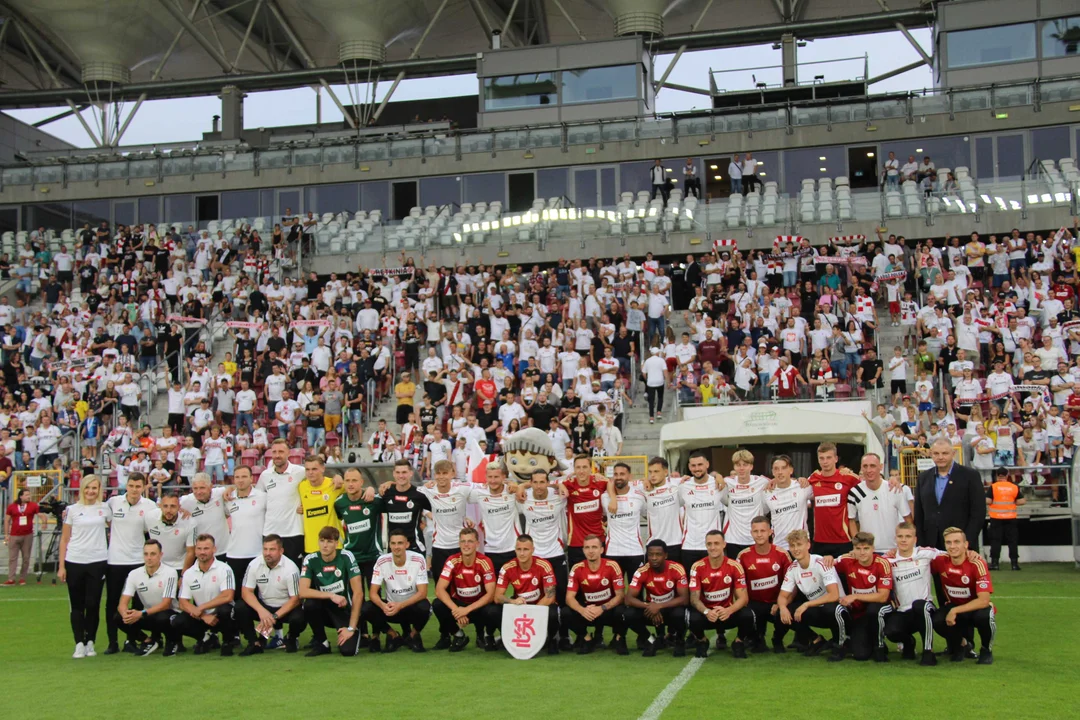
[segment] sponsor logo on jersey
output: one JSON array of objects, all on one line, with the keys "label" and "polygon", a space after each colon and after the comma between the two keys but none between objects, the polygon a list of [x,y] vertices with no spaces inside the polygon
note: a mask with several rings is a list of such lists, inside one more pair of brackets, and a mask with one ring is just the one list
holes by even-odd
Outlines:
[{"label": "sponsor logo on jersey", "polygon": [[730,587],[715,591],[706,591],[704,594],[706,601],[713,602],[724,602],[730,594]]},{"label": "sponsor logo on jersey", "polygon": [[352,534],[364,532],[370,529],[371,522],[368,518],[360,521],[346,524],[346,529],[348,533]]},{"label": "sponsor logo on jersey", "polygon": [[779,579],[775,576],[770,576],[772,577],[750,580],[750,590],[765,590],[777,586]]},{"label": "sponsor logo on jersey", "polygon": [[599,500],[593,500],[573,504],[573,514],[582,514],[596,511],[600,509]]},{"label": "sponsor logo on jersey", "polygon": [[597,592],[587,592],[584,594],[586,602],[595,604],[604,602],[611,598],[612,595],[610,590],[605,589]]},{"label": "sponsor logo on jersey", "polygon": [[329,513],[329,506],[319,506],[312,508],[307,508],[305,512],[306,517],[313,518],[328,515]]},{"label": "sponsor logo on jersey", "polygon": [[472,586],[470,587],[460,587],[456,588],[456,594],[460,597],[464,598],[469,597],[475,597],[480,595],[483,587],[477,586]]},{"label": "sponsor logo on jersey", "polygon": [[411,522],[413,518],[412,513],[404,512],[406,513],[399,512],[395,513],[388,513],[387,515],[389,522],[402,524]]},{"label": "sponsor logo on jersey", "polygon": [[817,496],[814,499],[816,507],[837,507],[841,505],[841,495],[837,494]]}]

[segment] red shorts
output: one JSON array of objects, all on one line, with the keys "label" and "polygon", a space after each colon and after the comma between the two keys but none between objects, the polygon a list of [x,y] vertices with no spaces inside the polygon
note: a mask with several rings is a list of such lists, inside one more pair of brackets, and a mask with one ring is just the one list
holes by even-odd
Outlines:
[{"label": "red shorts", "polygon": [[901,311],[900,304],[898,301],[891,301],[888,303],[888,307],[890,314],[899,315]]}]

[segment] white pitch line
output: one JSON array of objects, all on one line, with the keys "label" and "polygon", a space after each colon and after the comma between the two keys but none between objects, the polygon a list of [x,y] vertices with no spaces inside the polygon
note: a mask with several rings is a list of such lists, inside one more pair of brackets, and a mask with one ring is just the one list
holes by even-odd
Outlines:
[{"label": "white pitch line", "polygon": [[690,680],[702,666],[705,660],[701,658],[694,658],[689,661],[683,669],[657,696],[640,717],[639,720],[657,720],[679,692]]}]

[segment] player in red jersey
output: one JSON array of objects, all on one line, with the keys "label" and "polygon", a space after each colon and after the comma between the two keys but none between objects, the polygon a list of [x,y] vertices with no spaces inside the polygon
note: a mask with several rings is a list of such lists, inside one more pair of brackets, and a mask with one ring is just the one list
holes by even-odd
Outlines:
[{"label": "player in red jersey", "polygon": [[754,635],[754,615],[747,606],[748,598],[745,573],[741,564],[725,556],[726,542],[722,530],[710,530],[705,539],[707,556],[693,564],[690,573],[689,587],[691,607],[688,614],[688,622],[692,639],[696,644],[696,658],[708,657],[708,641],[705,633],[709,628],[717,631],[717,649],[724,647],[724,634],[727,629],[737,628],[737,638],[732,644],[732,656],[737,659],[746,659],[746,643],[751,641]]},{"label": "player in red jersey", "polygon": [[960,641],[966,639],[971,643],[976,629],[982,642],[977,664],[990,665],[993,661],[992,649],[996,627],[996,610],[991,601],[993,589],[989,571],[982,558],[971,559],[968,553],[968,543],[965,533],[960,528],[950,527],[943,532],[947,556],[940,556],[931,561],[931,571],[935,579],[939,608],[934,614],[933,623],[935,632],[946,639],[952,662],[962,662],[967,652]]},{"label": "player in red jersey", "polygon": [[848,609],[852,617],[851,650],[855,660],[864,661],[872,656],[876,662],[886,662],[888,658],[885,643],[885,629],[886,617],[893,609],[890,600],[893,587],[891,566],[888,560],[874,554],[875,538],[870,532],[858,532],[853,539],[853,552],[836,560],[835,569],[848,594],[840,598],[839,604]]},{"label": "player in red jersey", "polygon": [[[484,607],[488,627],[502,628],[502,609],[505,604],[528,604],[548,607],[547,651],[550,656],[559,653],[557,637],[561,625],[556,598],[556,578],[552,566],[546,560],[534,557],[534,543],[531,536],[523,534],[518,536],[515,546],[515,558],[504,564],[499,573],[493,604]],[[513,588],[513,597],[508,597],[506,593],[508,588]],[[499,644],[493,644],[489,649],[496,649]]]},{"label": "player in red jersey", "polygon": [[[688,579],[685,571],[680,564],[668,559],[667,546],[662,540],[651,540],[646,547],[646,563],[633,574],[626,596],[625,620],[627,628],[636,632],[640,641],[645,635],[643,656],[652,658],[665,640],[661,629],[665,627],[674,644],[673,657],[685,657],[685,609],[689,603]],[[650,625],[657,629],[655,636],[647,631]]]},{"label": "player in red jersey", "polygon": [[[625,639],[624,601],[624,582],[621,568],[615,561],[602,558],[603,544],[601,538],[595,535],[590,535],[584,539],[583,549],[585,560],[573,566],[570,572],[566,592],[566,607],[563,613],[568,629],[575,633],[577,651],[580,655],[591,653],[600,642],[604,627],[611,627],[613,631],[612,649],[619,655],[628,655]],[[589,634],[590,627],[595,631],[594,635]]]},{"label": "player in red jersey", "polygon": [[492,561],[484,555],[478,553],[479,537],[476,528],[463,528],[458,535],[460,552],[450,556],[445,563],[436,584],[436,598],[432,605],[432,610],[439,622],[440,639],[435,646],[436,650],[449,648],[450,652],[461,652],[470,640],[463,630],[471,624],[476,628],[478,648],[493,649],[494,643],[484,639],[493,637],[494,628],[487,625],[487,617],[481,610],[493,602],[496,584],[496,577]]},{"label": "player in red jersey", "polygon": [[579,454],[574,457],[573,476],[563,483],[567,499],[568,536],[567,549],[568,563],[571,568],[585,559],[583,548],[585,538],[590,535],[598,536],[603,544],[605,536],[603,521],[602,497],[608,490],[608,481],[604,478],[594,475],[591,458],[584,454]]},{"label": "player in red jersey", "polygon": [[765,639],[770,621],[774,626],[772,645],[775,653],[785,653],[783,640],[789,628],[780,621],[779,608],[777,601],[782,581],[791,562],[790,554],[772,543],[772,528],[769,519],[763,515],[752,518],[750,532],[755,544],[740,552],[737,559],[745,572],[748,589],[748,607],[755,617],[756,643],[752,649],[758,652],[766,650]]},{"label": "player in red jersey", "polygon": [[837,468],[838,457],[836,445],[830,442],[824,442],[817,447],[818,468],[808,479],[813,492],[813,518],[814,528],[812,552],[817,555],[837,557],[852,550],[849,532],[847,502],[849,491],[860,482],[859,477],[848,470]]}]

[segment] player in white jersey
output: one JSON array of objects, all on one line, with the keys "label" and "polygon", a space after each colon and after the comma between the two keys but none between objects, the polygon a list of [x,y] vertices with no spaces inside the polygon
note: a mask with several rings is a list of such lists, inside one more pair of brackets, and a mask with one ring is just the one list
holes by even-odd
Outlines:
[{"label": "player in white jersey", "polygon": [[531,484],[527,491],[524,485],[518,487],[517,512],[524,516],[523,534],[531,536],[534,542],[534,556],[548,561],[552,566],[556,579],[557,601],[561,606],[564,598],[569,571],[566,559],[564,537],[564,520],[566,512],[566,498],[560,493],[550,488],[548,474],[543,471],[536,471],[531,478]]},{"label": "player in white jersey", "polygon": [[[196,563],[183,574],[179,595],[180,613],[173,618],[173,623],[180,634],[197,639],[193,654],[203,654],[218,645],[216,633],[220,632],[226,640],[233,636],[232,609],[235,590],[235,581],[231,570],[227,564],[215,557],[216,551],[215,541],[210,535],[205,534],[197,536],[195,547]],[[231,656],[233,647],[229,642],[220,643],[222,656]]]},{"label": "player in white jersey", "polygon": [[644,495],[636,489],[631,487],[631,468],[627,463],[619,462],[613,466],[612,490],[604,507],[607,527],[607,534],[604,555],[618,563],[627,582],[644,563],[644,546],[641,538],[640,521],[647,505]]},{"label": "player in white jersey", "polygon": [[724,550],[729,558],[736,559],[741,551],[754,543],[750,532],[751,520],[764,513],[766,488],[772,483],[767,477],[751,474],[755,457],[747,450],[741,449],[732,454],[734,474],[723,479],[728,492],[725,503],[727,511],[723,530],[727,543]]},{"label": "player in white jersey", "polygon": [[496,575],[504,564],[515,558],[514,548],[518,533],[516,525],[517,517],[516,499],[507,483],[507,474],[504,466],[499,463],[489,462],[486,468],[486,485],[475,484],[471,487],[468,499],[470,504],[476,505],[484,542],[484,554],[492,561]]},{"label": "player in white jersey", "polygon": [[433,469],[435,480],[417,489],[430,500],[433,529],[431,553],[431,564],[434,578],[439,578],[446,561],[450,556],[458,552],[458,538],[465,522],[470,492],[470,486],[462,484],[454,485],[454,466],[449,460],[440,460],[435,464]]},{"label": "player in white jersey", "polygon": [[[379,633],[388,633],[386,649],[390,653],[406,644],[415,652],[425,652],[420,635],[430,616],[431,606],[427,599],[428,571],[427,563],[421,554],[408,550],[409,538],[405,530],[395,529],[390,531],[389,540],[390,553],[382,555],[375,563],[369,593],[370,600],[363,603],[362,618],[371,624],[372,636],[369,648],[374,653],[379,647]],[[390,622],[401,625],[401,634],[390,629]]]},{"label": "player in white jersey", "polygon": [[248,564],[241,588],[242,601],[235,605],[235,620],[248,644],[239,655],[248,656],[263,652],[265,642],[273,631],[288,625],[285,647],[287,653],[297,653],[299,636],[306,627],[299,594],[300,571],[290,559],[284,556],[284,546],[279,536],[271,534],[264,539],[261,549],[261,556],[254,559]]},{"label": "player in white jersey", "polygon": [[828,660],[837,661],[844,659],[847,626],[850,622],[849,610],[838,603],[842,590],[839,579],[834,569],[826,564],[820,556],[811,554],[809,534],[804,530],[794,530],[787,537],[790,554],[794,561],[788,568],[781,586],[781,591],[777,601],[781,622],[794,628],[798,645],[806,647],[805,653],[809,656],[819,655],[826,645],[825,639],[813,632],[813,628],[829,628],[832,632],[834,649]]},{"label": "player in white jersey", "polygon": [[210,476],[206,473],[197,473],[192,482],[192,492],[180,497],[180,508],[190,515],[196,536],[209,535],[214,538],[219,560],[225,560],[230,541],[230,536],[224,496],[227,489],[222,487],[212,488]]},{"label": "player in white jersey", "polygon": [[645,496],[648,531],[647,542],[662,540],[667,547],[668,559],[682,565],[683,513],[680,503],[678,488],[682,481],[681,478],[670,478],[668,462],[659,456],[649,460],[647,476],[641,488]]},{"label": "player in white jersey", "polygon": [[[143,546],[144,565],[131,571],[125,581],[118,607],[108,611],[116,614],[116,621],[123,629],[130,642],[142,636],[143,631],[149,631],[153,636],[164,635],[166,639],[165,656],[175,655],[177,634],[171,623],[172,616],[176,613],[177,578],[175,569],[161,562],[162,548],[156,540],[146,540]],[[145,656],[154,652],[159,644],[153,639],[139,646],[139,654]]]},{"label": "player in white jersey", "polygon": [[882,462],[876,454],[870,453],[863,456],[861,463],[861,480],[848,494],[848,514],[851,537],[858,531],[873,533],[875,539],[875,553],[883,553],[896,548],[895,535],[897,523],[912,520],[912,511],[908,499],[912,492],[905,485],[900,492],[892,491],[881,475]]},{"label": "player in white jersey", "polygon": [[[109,536],[106,581],[106,615],[109,644],[104,654],[109,655],[119,652],[118,635],[120,624],[116,610],[128,575],[134,570],[143,566],[143,544],[149,523],[156,514],[157,509],[154,503],[142,496],[147,482],[142,473],[134,472],[129,476],[125,493],[113,496],[105,503],[112,517]],[[137,653],[138,649],[130,639],[125,645],[125,651]]]},{"label": "player in white jersey", "polygon": [[160,499],[158,509],[151,517],[147,530],[149,538],[158,541],[162,547],[162,562],[181,573],[194,563],[194,542],[195,537],[193,525],[190,520],[179,517],[179,498],[171,492],[167,491]]},{"label": "player in white jersey", "polygon": [[793,466],[790,458],[784,454],[774,458],[773,467],[774,488],[765,495],[765,507],[768,512],[775,535],[774,544],[784,550],[788,550],[787,536],[794,530],[806,530],[809,506],[812,496],[812,489],[792,480]]},{"label": "player in white jersey", "polygon": [[904,521],[895,528],[896,550],[885,554],[893,569],[893,596],[895,609],[885,620],[885,636],[891,641],[903,644],[902,659],[916,659],[914,635],[921,634],[923,639],[923,649],[919,665],[932,666],[938,664],[933,649],[933,628],[932,619],[935,609],[932,592],[931,560],[945,553],[939,549],[916,546],[916,529],[911,521]]},{"label": "player in white jersey", "polygon": [[232,570],[235,578],[242,581],[245,576],[249,563],[260,555],[262,551],[267,502],[267,497],[265,493],[253,487],[254,480],[251,468],[242,465],[236,468],[233,479],[235,492],[226,494],[225,508],[230,520],[230,541],[225,560]]},{"label": "player in white jersey", "polygon": [[706,534],[712,530],[721,530],[723,523],[723,505],[726,489],[722,481],[718,481],[709,471],[709,460],[704,452],[693,452],[689,459],[690,476],[684,478],[678,489],[680,505],[684,509],[682,547],[682,558],[684,567],[690,567],[707,555],[705,540]]},{"label": "player in white jersey", "polygon": [[267,510],[264,534],[276,534],[282,537],[286,555],[300,566],[304,557],[304,540],[302,516],[295,512],[300,502],[299,493],[299,484],[306,476],[304,466],[289,463],[289,443],[281,438],[274,440],[270,447],[272,462],[260,475],[256,487],[267,494]]}]

